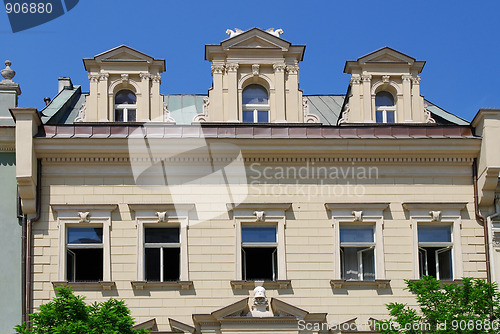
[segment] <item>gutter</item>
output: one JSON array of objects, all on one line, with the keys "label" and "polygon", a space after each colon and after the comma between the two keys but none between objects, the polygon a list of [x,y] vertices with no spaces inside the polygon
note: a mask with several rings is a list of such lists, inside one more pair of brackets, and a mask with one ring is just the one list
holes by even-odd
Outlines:
[{"label": "gutter", "polygon": [[475,217],[483,223],[485,247],[486,266],[487,282],[491,284],[491,270],[490,265],[491,267],[490,254],[490,239],[488,231],[488,224],[486,218],[480,214],[478,200],[478,186],[477,182],[478,178],[477,164],[477,160],[475,157],[473,164],[473,175],[474,195]]}]

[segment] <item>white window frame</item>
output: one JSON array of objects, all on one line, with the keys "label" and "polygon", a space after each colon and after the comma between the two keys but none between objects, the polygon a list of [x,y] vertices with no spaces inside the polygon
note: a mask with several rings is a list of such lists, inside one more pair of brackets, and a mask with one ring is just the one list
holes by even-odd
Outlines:
[{"label": "white window frame", "polygon": [[[362,252],[363,252],[369,249],[374,249],[375,275],[377,271],[376,256],[377,247],[376,246],[376,233],[375,231],[376,227],[372,224],[361,224],[363,225],[355,224],[357,225],[351,224],[339,224],[339,256],[340,254],[339,260],[341,263],[341,277],[343,272],[342,267],[342,263],[341,259],[342,255],[341,247],[348,248],[354,248],[352,247],[360,248],[365,247],[365,248],[357,252],[358,277],[357,281],[363,281],[363,269]],[[340,230],[344,227],[350,227],[355,226],[370,227],[372,230],[373,238],[374,242],[340,242]],[[345,260],[344,263],[345,266]]]},{"label": "white window frame", "polygon": [[[378,124],[387,123],[387,113],[388,111],[392,111],[394,114],[394,123],[398,122],[397,121],[396,116],[397,118],[396,108],[395,104],[394,106],[380,106],[376,108],[376,111],[381,111],[382,113],[382,123],[380,123]],[[376,119],[376,114],[375,116],[375,121]]]},{"label": "white window frame", "polygon": [[291,207],[291,203],[249,203],[239,204],[229,203],[227,206],[229,211],[233,211],[235,234],[235,272],[234,276],[236,281],[242,281],[242,225],[247,226],[277,226],[277,251],[278,267],[277,265],[278,275],[274,281],[283,281],[287,280],[286,265],[285,232],[286,221],[285,212]]},{"label": "white window frame", "polygon": [[[341,261],[341,257],[340,250],[341,246],[340,239],[340,225],[373,226],[374,232],[375,279],[375,281],[386,280],[384,254],[383,229],[384,220],[383,217],[383,211],[388,208],[389,203],[325,203],[326,208],[331,211],[333,232],[334,252],[333,256],[334,268],[333,276],[335,280],[342,280]],[[366,282],[361,280],[358,282]]]},{"label": "white window frame", "polygon": [[136,122],[137,120],[137,104],[115,104],[114,106],[114,110],[113,117],[116,118],[116,110],[121,110],[123,114],[123,121],[120,122],[129,122],[128,117],[128,109],[135,109],[136,115]]},{"label": "white window frame", "polygon": [[[182,235],[181,228],[181,224],[171,223],[164,224],[164,223],[151,224],[143,224],[143,233],[145,233],[145,229],[152,228],[150,229],[159,228],[179,228],[179,243],[148,243],[144,240],[143,246],[144,258],[144,277],[146,276],[145,259],[145,249],[148,248],[156,249],[160,249],[160,282],[165,282],[164,275],[164,269],[163,271],[164,263],[164,259],[163,248],[177,248],[180,250],[180,254],[182,257],[182,245],[181,241]],[[180,274],[183,266],[180,258],[179,265],[179,273]],[[181,280],[179,274],[179,282]],[[144,280],[146,281],[146,277]]]},{"label": "white window frame", "polygon": [[[112,282],[111,271],[111,258],[110,241],[111,213],[118,205],[51,205],[53,211],[57,213],[57,219],[59,234],[59,244],[58,251],[59,255],[58,272],[58,282],[67,282],[67,272],[66,268],[67,258],[67,228],[103,228],[103,240],[102,244],[103,252],[103,282]],[[82,282],[69,282],[80,284]],[[94,246],[91,248],[98,248]]]},{"label": "white window frame", "polygon": [[[451,241],[452,253],[452,280],[460,280],[463,276],[463,269],[461,231],[462,224],[460,211],[466,208],[466,203],[403,203],[403,207],[409,212],[410,220],[410,225],[412,229],[413,249],[413,278],[417,280],[420,279],[419,243],[418,238],[418,224],[433,226],[446,225],[451,226]],[[435,246],[445,248],[445,243],[436,243]],[[426,243],[425,246],[432,247],[432,243]]]},{"label": "white window frame", "polygon": [[189,281],[188,241],[189,213],[194,208],[194,204],[129,204],[129,209],[135,213],[137,231],[137,282],[145,282],[145,235],[144,231],[146,227],[180,227],[180,275],[179,282],[185,282]]},{"label": "white window frame", "polygon": [[[276,252],[279,254],[278,244],[279,245],[278,238],[279,240],[278,225],[276,224],[268,223],[264,224],[248,223],[243,223],[240,227],[241,230],[244,227],[276,227],[276,242],[259,242],[247,243],[241,242],[240,249],[241,249],[240,253],[242,253],[244,248],[256,248],[263,247],[267,248],[274,247],[276,248]],[[242,258],[242,264],[241,268],[242,280],[243,278],[243,265],[246,259],[243,259],[243,255],[240,254]],[[277,268],[278,272],[278,277],[273,271],[273,281],[278,280],[279,272],[279,268]],[[274,256],[272,261],[274,265]],[[273,269],[277,266],[273,265]]]},{"label": "white window frame", "polygon": [[[258,111],[265,111],[267,112],[268,120],[266,123],[270,122],[269,114],[270,108],[269,104],[265,105],[264,105],[245,104],[247,105],[243,105],[243,111],[253,111],[253,123],[259,123],[258,120]],[[242,121],[243,119],[243,113],[242,115]],[[260,123],[265,123],[263,122],[262,122]]]}]

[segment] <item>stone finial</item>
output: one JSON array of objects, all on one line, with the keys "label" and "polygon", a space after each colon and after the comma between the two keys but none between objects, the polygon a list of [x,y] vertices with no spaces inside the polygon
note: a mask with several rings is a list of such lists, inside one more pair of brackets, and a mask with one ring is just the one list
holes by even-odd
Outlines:
[{"label": "stone finial", "polygon": [[3,78],[2,83],[10,83],[14,82],[12,80],[14,77],[16,73],[15,71],[10,68],[11,64],[12,64],[10,60],[6,60],[5,62],[6,68],[0,71]]}]

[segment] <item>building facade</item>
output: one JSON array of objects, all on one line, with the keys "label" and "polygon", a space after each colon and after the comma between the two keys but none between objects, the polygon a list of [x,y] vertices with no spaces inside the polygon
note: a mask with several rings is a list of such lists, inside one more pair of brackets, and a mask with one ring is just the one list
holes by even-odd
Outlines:
[{"label": "building facade", "polygon": [[16,173],[23,213],[40,219],[32,224],[32,275],[26,279],[33,310],[52,299],[56,286],[69,285],[92,302],[114,297],[125,300],[140,326],[163,332],[208,333],[280,333],[374,331],[373,320],[388,317],[385,304],[397,301],[413,305],[417,302],[405,289],[405,281],[427,275],[459,283],[462,277],[500,278],[496,248],[498,201],[500,110],[480,110],[471,124],[443,110],[420,96],[420,75],[425,63],[388,47],[346,63],[345,71],[351,78],[347,95],[305,95],[299,88],[299,63],[303,60],[305,47],[281,39],[282,29],[228,30],[229,38],[216,45],[206,45],[205,54],[212,67],[213,85],[206,95],[160,95],[161,74],[166,70],[165,62],[123,45],[83,61],[89,74],[90,92],[84,93],[66,77],[59,78],[59,94],[43,109],[11,108],[16,124]]}]

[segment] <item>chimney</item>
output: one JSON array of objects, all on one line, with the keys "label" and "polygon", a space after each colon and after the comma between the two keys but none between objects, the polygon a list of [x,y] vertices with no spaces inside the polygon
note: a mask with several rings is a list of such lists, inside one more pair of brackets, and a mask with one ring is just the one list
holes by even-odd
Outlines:
[{"label": "chimney", "polygon": [[21,93],[19,85],[12,80],[15,76],[16,72],[10,68],[12,62],[6,59],[5,63],[6,67],[0,71],[1,75],[3,79],[0,83],[0,126],[9,126],[15,124],[10,112],[9,109],[17,107],[18,103],[18,97]]},{"label": "chimney", "polygon": [[71,80],[70,77],[59,77],[58,80],[58,92],[61,92],[64,88],[72,90],[73,89],[73,85]]}]

